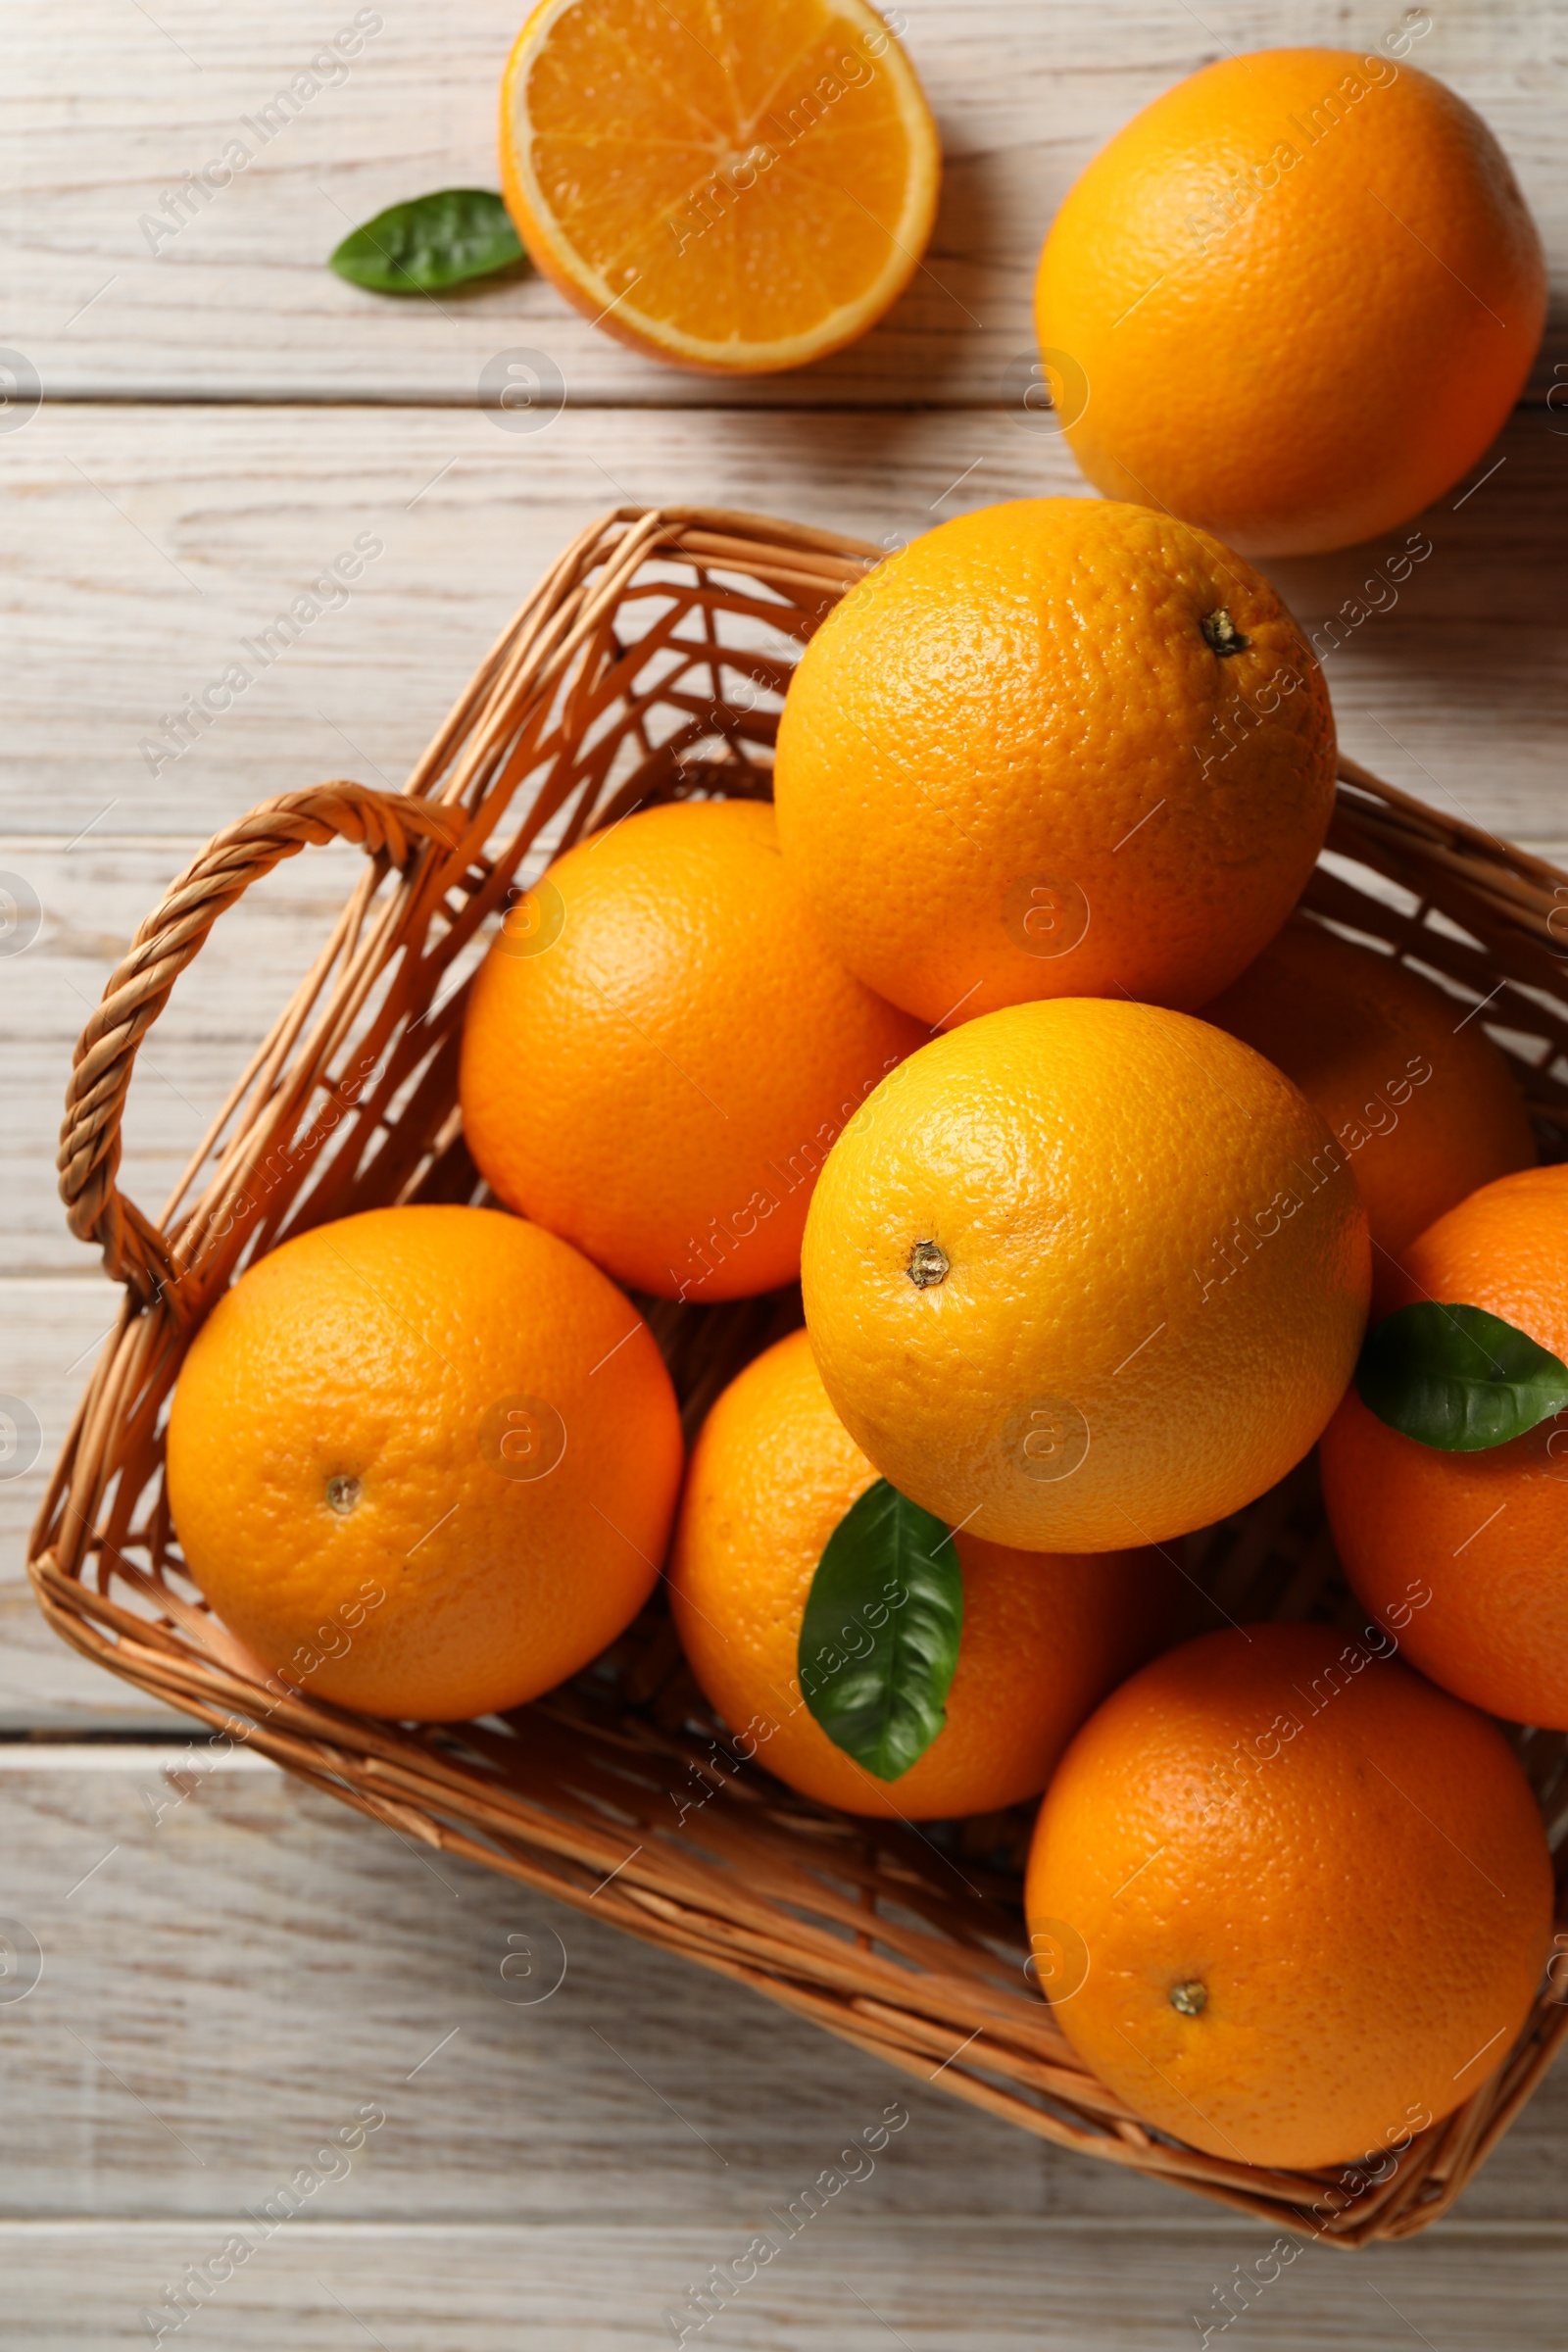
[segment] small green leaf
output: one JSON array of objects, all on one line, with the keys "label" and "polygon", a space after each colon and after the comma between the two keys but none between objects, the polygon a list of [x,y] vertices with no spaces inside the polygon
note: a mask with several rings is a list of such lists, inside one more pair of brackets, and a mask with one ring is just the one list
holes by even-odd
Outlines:
[{"label": "small green leaf", "polygon": [[443,289],[510,267],[522,258],[522,248],[501,196],[485,190],[458,188],[444,190],[393,206],[350,233],[329,257],[329,266],[341,276],[360,286],[380,292],[409,293]]},{"label": "small green leaf", "polygon": [[808,1710],[836,1744],[883,1781],[896,1781],[915,1763],[944,1728],[946,1702],[958,1655],[963,1610],[962,1580],[956,1547],[944,1524],[880,1479],[851,1506],[829,1539],[815,1572],[803,1619],[797,1658],[801,1686]]},{"label": "small green leaf", "polygon": [[1512,1325],[1473,1305],[1422,1301],[1397,1310],[1369,1332],[1356,1371],[1355,1384],[1363,1403],[1389,1426],[1432,1448],[1468,1452],[1489,1449],[1520,1436],[1568,1405],[1568,1366]]}]

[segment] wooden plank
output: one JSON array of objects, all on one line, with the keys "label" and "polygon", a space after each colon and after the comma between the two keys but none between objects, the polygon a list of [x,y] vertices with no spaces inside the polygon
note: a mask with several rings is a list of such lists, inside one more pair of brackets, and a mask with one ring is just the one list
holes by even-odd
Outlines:
[{"label": "wooden plank", "polygon": [[[536,436],[508,436],[475,412],[49,406],[0,445],[10,503],[12,592],[6,621],[7,833],[206,834],[267,795],[338,773],[398,782],[506,617],[569,535],[621,500],[770,508],[893,545],[964,509],[1005,498],[1085,491],[1060,439],[1002,413],[716,414],[566,412]],[[1319,635],[1348,751],[1429,799],[1452,793],[1485,823],[1526,840],[1561,835],[1560,734],[1568,710],[1567,625],[1555,580],[1568,481],[1555,415],[1522,410],[1483,467],[1414,532],[1431,550],[1396,587],[1386,575],[1409,531],[1357,551],[1274,566],[1302,622]],[[327,588],[286,651],[269,653],[261,634],[356,539],[380,547],[350,587]],[[164,721],[238,664],[251,679],[208,724],[171,735]],[[1355,598],[1384,607],[1351,626],[1344,610]]]},{"label": "wooden plank", "polygon": [[0,1588],[23,1577],[24,1540],[101,1343],[119,1315],[119,1295],[106,1279],[85,1271],[73,1275],[19,1278],[0,1286]]},{"label": "wooden plank", "polygon": [[[1000,402],[1008,362],[1034,348],[1029,295],[1040,240],[1066,188],[1105,138],[1163,88],[1226,51],[1299,42],[1369,48],[1398,37],[1405,13],[1391,0],[1231,0],[1222,23],[1176,0],[1115,0],[1091,10],[1007,5],[1007,0],[906,0],[907,43],[941,125],[947,162],[942,207],[925,267],[885,323],[854,348],[808,370],[737,384],[662,368],[597,333],[539,279],[521,275],[438,301],[377,299],[336,280],[322,264],[346,229],[392,202],[445,184],[494,184],[494,88],[523,10],[519,0],[480,0],[435,17],[416,0],[377,0],[382,28],[312,74],[311,64],[357,11],[280,0],[262,19],[203,0],[165,0],[153,14],[111,0],[58,0],[48,11],[11,8],[5,31],[19,214],[7,328],[56,397],[413,400],[472,405],[480,367],[499,350],[524,345],[549,353],[575,402],[750,407]],[[1568,181],[1549,91],[1560,20],[1551,0],[1470,0],[1429,12],[1408,55],[1477,104],[1507,149],[1559,270],[1568,259]],[[239,140],[253,159],[210,197],[175,200],[178,184]],[[1558,331],[1536,375],[1538,396],[1567,345]],[[153,230],[167,197],[175,203],[176,235]]]},{"label": "wooden plank", "polygon": [[786,2201],[892,2100],[911,2115],[856,2199],[867,2216],[899,2211],[1188,2213],[1172,2191],[1076,2161],[839,2044],[757,1997],[467,1864],[426,1852],[243,1752],[202,1771],[185,1748],[41,1748],[0,1745],[0,1810],[7,1862],[4,1907],[43,1953],[36,1990],[0,2010],[0,2092],[11,2127],[0,2154],[0,2210],[11,2216],[207,2217],[256,2202],[372,2099],[389,2120],[321,2211],[353,2218],[668,2223],[698,2215],[729,2234],[774,2198]]},{"label": "wooden plank", "polygon": [[192,1722],[150,1698],[133,1686],[111,1675],[62,1642],[42,1618],[23,1575],[24,1529],[6,1532],[0,1553],[5,1567],[0,1582],[0,1743],[21,1739],[139,1737],[160,1733],[179,1740],[192,1736]]},{"label": "wooden plank", "polygon": [[[161,2344],[221,2344],[230,2352],[336,2352],[370,2342],[390,2352],[514,2352],[524,2329],[530,2352],[625,2352],[629,2345],[679,2344],[678,2328],[692,2314],[686,2343],[741,2352],[859,2352],[896,2342],[915,2352],[1161,2352],[1209,2337],[1285,2352],[1406,2352],[1411,2345],[1507,2344],[1508,2352],[1554,2352],[1561,2344],[1561,2238],[1452,2232],[1413,2247],[1357,2256],[1308,2253],[1284,2270],[1265,2232],[1105,2231],[1080,2223],[999,2226],[983,2216],[871,2221],[832,2210],[754,2272],[746,2251],[768,2225],[693,2223],[655,2230],[587,2225],[367,2227],[298,2220],[208,2294],[187,2284],[188,2332],[165,2332]],[[233,2218],[212,2215],[177,2229],[104,2223],[0,2226],[7,2275],[8,2341],[18,2352],[98,2352],[154,2341],[145,2314],[233,2234]],[[711,2289],[711,2268],[739,2262],[746,2280],[726,2301]],[[691,2290],[706,2286],[713,2301],[709,2333],[698,2332]],[[1229,2310],[1236,2337],[1217,2334]]]},{"label": "wooden plank", "polygon": [[[662,2301],[782,2217],[827,2166],[858,2174],[780,2263],[776,2296],[743,2299],[727,2328],[816,2308],[807,2256],[822,2241],[864,2293],[858,2264],[894,2234],[918,2294],[885,2313],[901,2333],[930,2293],[940,2342],[956,2332],[943,2278],[974,2288],[976,2328],[1022,2326],[1023,2303],[1042,2294],[1041,2327],[1081,2325],[1098,2275],[1105,2342],[1121,2323],[1188,2330],[1214,2278],[1269,2242],[1250,2226],[1178,2190],[1054,2150],[825,2037],[756,1996],[447,1856],[432,1857],[241,1752],[218,1765],[186,1749],[0,1746],[0,1807],[13,1944],[42,1956],[34,1990],[0,2006],[0,2090],[9,2124],[0,2157],[0,2211],[10,2222],[175,2224],[130,2273],[136,2232],[94,2240],[133,2305],[161,2295],[169,2260],[198,2261],[371,2105],[386,2119],[320,2188],[253,2276],[280,2280],[276,2258],[326,2224],[525,2228],[526,2245],[543,2248],[552,2230],[597,2245],[607,2316],[620,2328],[658,2328]],[[1560,2162],[1568,2079],[1559,2069],[1461,2202],[1459,2223],[1482,2232],[1531,2226],[1568,2237],[1568,2181]],[[1309,2322],[1348,2328],[1364,2262],[1311,2250],[1258,2318],[1304,2344]],[[1400,2307],[1393,2280],[1517,2279],[1518,2245],[1483,2236],[1445,2256],[1441,2236],[1370,2259]],[[19,2273],[59,2282],[46,2238],[5,2235],[10,2324]],[[1119,2323],[1113,2280],[1150,2230],[1165,2232]],[[418,2312],[418,2278],[456,2279],[431,2239],[397,2285]],[[1075,2270],[1078,2223],[1089,2218],[1128,2233]],[[840,2161],[851,2139],[906,2114],[868,2168]],[[1510,2321],[1509,2346],[1544,2345],[1527,2288]],[[517,2282],[542,2295],[553,2269],[525,2253]],[[97,2342],[101,2307],[72,2303],[81,2341]],[[228,2343],[246,2298],[237,2284],[217,2331]],[[1459,2305],[1440,2342],[1467,2341]]]}]

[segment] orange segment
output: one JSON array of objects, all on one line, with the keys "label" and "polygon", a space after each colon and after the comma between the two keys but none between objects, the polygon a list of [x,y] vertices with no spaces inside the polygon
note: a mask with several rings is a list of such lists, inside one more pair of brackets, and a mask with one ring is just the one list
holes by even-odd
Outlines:
[{"label": "orange segment", "polygon": [[801,366],[857,338],[888,309],[912,274],[931,229],[941,170],[937,134],[911,66],[865,0],[544,0],[519,34],[502,84],[501,167],[505,198],[532,261],[594,322],[652,355],[711,371],[761,371]]}]

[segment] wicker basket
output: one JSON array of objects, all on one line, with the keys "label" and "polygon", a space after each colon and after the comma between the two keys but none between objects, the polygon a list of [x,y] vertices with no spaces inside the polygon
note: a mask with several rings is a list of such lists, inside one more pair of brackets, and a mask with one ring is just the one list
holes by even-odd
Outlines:
[{"label": "wicker basket", "polygon": [[[586,1676],[508,1719],[457,1727],[396,1728],[257,1677],[188,1584],[172,1536],[162,1478],[162,1424],[184,1346],[238,1268],[301,1229],[376,1204],[481,1198],[455,1108],[459,1027],[481,930],[554,849],[644,803],[702,791],[766,796],[777,708],[798,647],[877,553],[837,535],[721,511],[620,509],[569,547],[498,641],[399,797],[339,781],[276,799],[217,836],[142,927],[78,1044],[59,1162],[72,1230],[99,1246],[126,1297],[53,1477],[28,1559],[39,1605],[65,1640],[144,1690],[409,1836],[472,1859],[745,1984],[896,2066],[1049,2139],[1342,2245],[1411,2234],[1446,2210],[1538,2082],[1568,2024],[1553,1983],[1515,2046],[1460,2111],[1417,2137],[1393,2170],[1277,2173],[1202,2155],[1146,2127],[1079,2065],[1027,1973],[1019,1876],[1030,1812],[918,1828],[852,1820],[802,1801],[729,1749],[687,1674],[661,1599]],[[1403,797],[1347,760],[1328,853],[1306,896],[1311,908],[1439,975],[1510,1050],[1550,1155],[1568,1150],[1568,881],[1545,864]],[[283,858],[337,834],[368,853],[357,886],[283,1016],[242,1076],[159,1223],[117,1192],[120,1120],[138,1046],[221,910]],[[1187,1541],[1187,1566],[1231,1615],[1352,1620],[1307,1465],[1234,1520]],[[648,1304],[692,1427],[748,1357],[800,1320],[798,1293],[707,1309]],[[1520,1732],[1515,1742],[1554,1831],[1568,1814],[1564,1738]]]}]

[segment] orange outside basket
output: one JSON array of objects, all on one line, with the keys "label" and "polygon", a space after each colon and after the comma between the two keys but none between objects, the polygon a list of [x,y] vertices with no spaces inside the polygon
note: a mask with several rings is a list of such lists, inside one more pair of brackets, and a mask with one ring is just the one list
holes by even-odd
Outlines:
[{"label": "orange outside basket", "polygon": [[[59,1163],[72,1231],[98,1244],[126,1296],[52,1479],[28,1567],[42,1611],[66,1641],[140,1688],[427,1845],[464,1855],[747,1984],[892,2064],[1049,2139],[1342,2245],[1411,2235],[1448,2207],[1530,2095],[1568,2027],[1567,1985],[1549,1984],[1517,2043],[1463,2108],[1414,2140],[1392,2172],[1275,2173],[1200,2154],[1146,2127],[1077,2061],[1027,1975],[1019,1879],[1030,1810],[916,1830],[853,1819],[808,1804],[730,1752],[686,1671],[661,1596],[591,1672],[503,1722],[407,1729],[260,1684],[187,1581],[172,1537],[162,1478],[162,1425],[185,1344],[240,1266],[306,1227],[378,1204],[481,1198],[455,1103],[465,987],[446,976],[548,853],[643,803],[700,792],[766,796],[777,710],[796,651],[878,552],[835,534],[722,511],[623,509],[584,532],[557,563],[490,652],[401,796],[339,781],[280,797],[220,833],[141,928],[77,1047]],[[1568,880],[1543,861],[1427,808],[1345,760],[1335,825],[1305,904],[1439,975],[1509,1050],[1549,1153],[1568,1151]],[[121,1117],[138,1046],[220,912],[279,860],[337,834],[366,850],[365,869],[290,1005],[242,1075],[162,1220],[154,1224],[116,1190]],[[1308,1463],[1232,1521],[1186,1541],[1186,1564],[1232,1615],[1358,1621],[1339,1576]],[[649,1305],[691,1428],[743,1362],[800,1319],[798,1293],[711,1307]],[[1514,1740],[1554,1836],[1568,1826],[1568,1740],[1523,1731]]]}]

